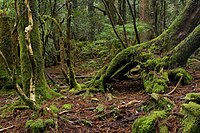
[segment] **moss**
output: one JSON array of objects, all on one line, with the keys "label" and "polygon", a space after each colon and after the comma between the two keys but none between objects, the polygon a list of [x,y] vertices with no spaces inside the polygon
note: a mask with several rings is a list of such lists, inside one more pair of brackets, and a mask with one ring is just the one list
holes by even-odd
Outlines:
[{"label": "moss", "polygon": [[150,112],[152,113],[146,116],[143,116],[135,120],[135,121],[132,126],[132,133],[152,133],[156,132],[156,129],[155,124],[158,120],[163,119],[167,117],[167,113],[164,111],[152,111],[154,112]]},{"label": "moss", "polygon": [[165,125],[163,124],[159,126],[159,133],[169,133],[168,127]]},{"label": "moss", "polygon": [[36,133],[40,132],[45,131],[46,128],[49,127],[54,127],[55,125],[54,121],[52,120],[54,119],[48,119],[44,120],[42,119],[38,119],[36,120],[30,120],[26,122],[26,125],[25,125],[29,132]]},{"label": "moss", "polygon": [[200,93],[190,93],[186,94],[185,98],[184,98],[187,102],[191,101],[196,103],[199,104],[200,104]]},{"label": "moss", "polygon": [[184,84],[188,84],[192,81],[192,77],[185,69],[181,68],[177,68],[172,70],[169,72],[170,79],[172,80],[176,80],[177,81],[181,78],[179,77],[183,77],[182,80],[183,85]]},{"label": "moss", "polygon": [[154,99],[156,101],[156,105],[155,108],[161,110],[165,110],[169,112],[173,109],[174,105],[174,104],[171,100],[166,97],[164,97],[158,94],[154,93],[151,94],[151,95]]},{"label": "moss", "polygon": [[199,118],[189,115],[190,116],[186,116],[182,121],[181,124],[183,125],[182,129],[182,133],[200,133],[199,126],[200,126],[199,119]]},{"label": "moss", "polygon": [[181,113],[185,115],[185,116],[181,123],[183,126],[182,130],[184,130],[181,132],[186,133],[200,133],[199,127],[200,125],[200,117],[199,119],[200,111],[200,105],[193,102],[189,102],[188,104],[183,104],[182,107]]},{"label": "moss", "polygon": [[168,87],[167,83],[168,84],[169,83],[168,74],[167,72],[161,71],[157,73],[156,71],[150,71],[147,75],[145,71],[144,70],[142,74],[145,90],[146,92],[151,93],[162,93],[166,91]]},{"label": "moss", "polygon": [[200,105],[199,104],[192,102],[187,103],[189,104],[183,104],[182,106],[183,110],[185,110],[190,113],[191,116],[191,114],[197,117],[199,117],[200,115]]},{"label": "moss", "polygon": [[71,104],[64,104],[62,107],[63,109],[68,110],[72,109],[73,105]]},{"label": "moss", "polygon": [[56,126],[55,125],[55,123],[53,119],[45,119],[44,122],[45,126],[52,127]]},{"label": "moss", "polygon": [[54,105],[50,105],[50,108],[53,113],[58,113],[59,111],[59,109]]}]

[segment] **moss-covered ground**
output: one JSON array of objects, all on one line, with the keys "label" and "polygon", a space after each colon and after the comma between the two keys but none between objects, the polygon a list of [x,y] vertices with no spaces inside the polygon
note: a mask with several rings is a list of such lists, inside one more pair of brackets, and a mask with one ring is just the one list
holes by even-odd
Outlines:
[{"label": "moss-covered ground", "polygon": [[[180,113],[181,107],[183,103],[187,103],[187,100],[195,102],[198,100],[198,96],[188,95],[186,99],[183,98],[189,93],[200,92],[200,71],[196,71],[191,69],[187,69],[193,77],[192,82],[187,85],[179,85],[174,92],[168,95],[164,95],[173,90],[177,83],[175,80],[169,84],[169,90],[164,94],[154,95],[150,95],[141,90],[143,86],[141,79],[137,74],[130,75],[124,79],[109,81],[110,91],[103,93],[87,93],[76,95],[71,94],[67,92],[68,87],[66,84],[59,65],[51,67],[46,68],[47,72],[59,87],[53,86],[52,82],[49,79],[49,83],[54,90],[60,92],[64,97],[53,99],[44,103],[41,109],[48,109],[44,112],[37,112],[37,115],[22,104],[20,105],[19,97],[14,90],[0,90],[0,130],[8,127],[10,128],[4,131],[9,132],[41,131],[60,132],[119,132],[132,133],[132,124],[139,118],[147,118],[156,111],[163,110],[167,111],[164,115],[160,116],[155,115],[151,121],[153,126],[152,131],[158,130],[161,132],[181,132],[182,128],[181,121],[183,117]],[[95,70],[99,70],[100,66],[106,64],[106,60],[98,60],[90,60],[75,62],[75,72],[78,73],[77,78],[79,83],[86,83],[95,73],[93,66],[97,61]],[[170,100],[171,103],[162,104],[160,99],[165,98]],[[49,120],[53,123],[50,125],[44,123]],[[195,96],[197,99],[193,100]],[[89,61],[92,64],[88,64]],[[84,88],[85,86],[81,84]]]}]

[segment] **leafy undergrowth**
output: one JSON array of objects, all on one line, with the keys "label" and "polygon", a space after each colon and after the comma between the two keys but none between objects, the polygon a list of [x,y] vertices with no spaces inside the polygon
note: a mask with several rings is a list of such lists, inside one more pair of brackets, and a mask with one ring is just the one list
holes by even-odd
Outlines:
[{"label": "leafy undergrowth", "polygon": [[[86,95],[87,94],[77,95],[71,95],[65,91],[61,91],[66,88],[59,66],[55,66],[47,69],[48,74],[56,81],[54,82],[60,83],[60,90],[56,90],[61,92],[66,98],[61,98],[53,99],[45,103],[41,108],[51,108],[55,113],[48,112],[45,114],[41,114],[37,118],[43,119],[47,119],[51,118],[57,123],[55,127],[49,127],[45,130],[52,132],[70,132],[74,133],[83,132],[93,133],[97,132],[122,133],[131,133],[131,127],[134,120],[141,116],[145,115],[151,111],[151,106],[153,109],[153,105],[149,106],[149,104],[153,99],[150,95],[138,90],[142,85],[140,81],[131,79],[127,80],[114,81],[112,84],[113,90],[109,92],[103,93],[98,93]],[[5,94],[5,92],[0,94],[0,133],[3,128],[5,132],[19,132],[23,133],[28,131],[25,127],[26,121],[33,119],[33,111],[26,109],[16,109],[13,111],[7,112],[7,116],[3,115],[3,106],[6,105],[11,104],[19,99],[19,96],[15,93]],[[190,71],[193,77],[193,81],[188,85],[180,86],[171,94],[167,96],[175,105],[166,122],[167,127],[169,128],[169,132],[175,133],[179,131],[181,127],[180,122],[180,118],[182,117],[179,113],[182,104],[184,100],[185,95],[190,92],[200,92],[200,71]],[[79,80],[81,81],[86,78],[90,78],[91,75],[86,72],[82,72],[84,76],[80,75]],[[176,85],[175,83],[170,86],[170,92]],[[155,124],[156,127],[160,124]]]}]

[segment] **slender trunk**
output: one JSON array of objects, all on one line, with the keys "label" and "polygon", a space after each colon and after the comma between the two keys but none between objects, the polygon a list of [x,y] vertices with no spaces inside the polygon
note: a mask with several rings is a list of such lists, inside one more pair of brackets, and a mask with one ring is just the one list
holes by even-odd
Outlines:
[{"label": "slender trunk", "polygon": [[71,2],[71,0],[66,0],[66,4],[68,12],[67,17],[67,27],[66,32],[67,36],[66,41],[67,49],[66,54],[67,52],[67,62],[68,70],[69,80],[70,88],[72,89],[71,92],[76,91],[82,90],[81,89],[81,88],[79,84],[77,82],[75,78],[75,76],[72,63],[71,62],[71,52],[70,54],[71,45],[70,41],[71,41],[70,37],[71,29],[71,17],[72,13],[71,8],[72,10],[71,5],[72,7]]},{"label": "slender trunk", "polygon": [[89,30],[88,40],[91,41],[93,41],[95,38],[95,23],[94,16],[95,18],[94,5],[94,0],[89,0],[88,3],[88,10],[89,24],[90,27]]}]

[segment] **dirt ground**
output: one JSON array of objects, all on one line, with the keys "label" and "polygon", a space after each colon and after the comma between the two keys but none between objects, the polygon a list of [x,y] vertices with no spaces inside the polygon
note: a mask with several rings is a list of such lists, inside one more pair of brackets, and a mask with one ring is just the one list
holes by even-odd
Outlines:
[{"label": "dirt ground", "polygon": [[[42,107],[43,108],[49,107],[51,105],[55,105],[59,110],[56,116],[49,112],[49,113],[41,115],[40,118],[53,118],[57,123],[57,128],[48,127],[48,132],[71,133],[131,133],[131,126],[134,120],[139,117],[148,113],[141,109],[142,105],[146,105],[151,100],[153,100],[151,96],[138,89],[142,87],[141,81],[132,79],[127,80],[113,81],[112,86],[113,90],[108,92],[102,93],[97,93],[86,95],[87,94],[77,95],[72,95],[64,91],[60,91],[67,88],[61,72],[60,66],[54,66],[46,69],[47,73],[54,81],[60,85],[60,87],[59,92],[65,96],[63,98],[59,98],[53,99],[45,103]],[[180,132],[181,125],[179,119],[181,117],[178,112],[180,111],[181,105],[184,101],[184,97],[187,93],[192,92],[200,92],[200,71],[188,70],[193,77],[193,81],[189,85],[179,86],[177,88],[173,93],[167,97],[176,104],[173,110],[172,108],[171,116],[166,123],[171,133]],[[26,121],[31,119],[34,113],[30,110],[17,110],[9,112],[8,111],[6,116],[0,116],[0,131],[10,133],[21,133],[28,132],[25,128]],[[0,93],[0,115],[2,114],[2,110],[4,105],[8,105],[18,100],[19,96],[15,93],[10,94]],[[77,70],[77,73],[81,73],[78,78],[79,82],[86,80],[90,78],[92,74],[86,72],[82,70]],[[61,109],[63,104],[72,104],[72,109],[68,110]],[[176,85],[175,83],[170,85],[169,90],[170,92]],[[158,124],[154,126],[158,126]]]}]

